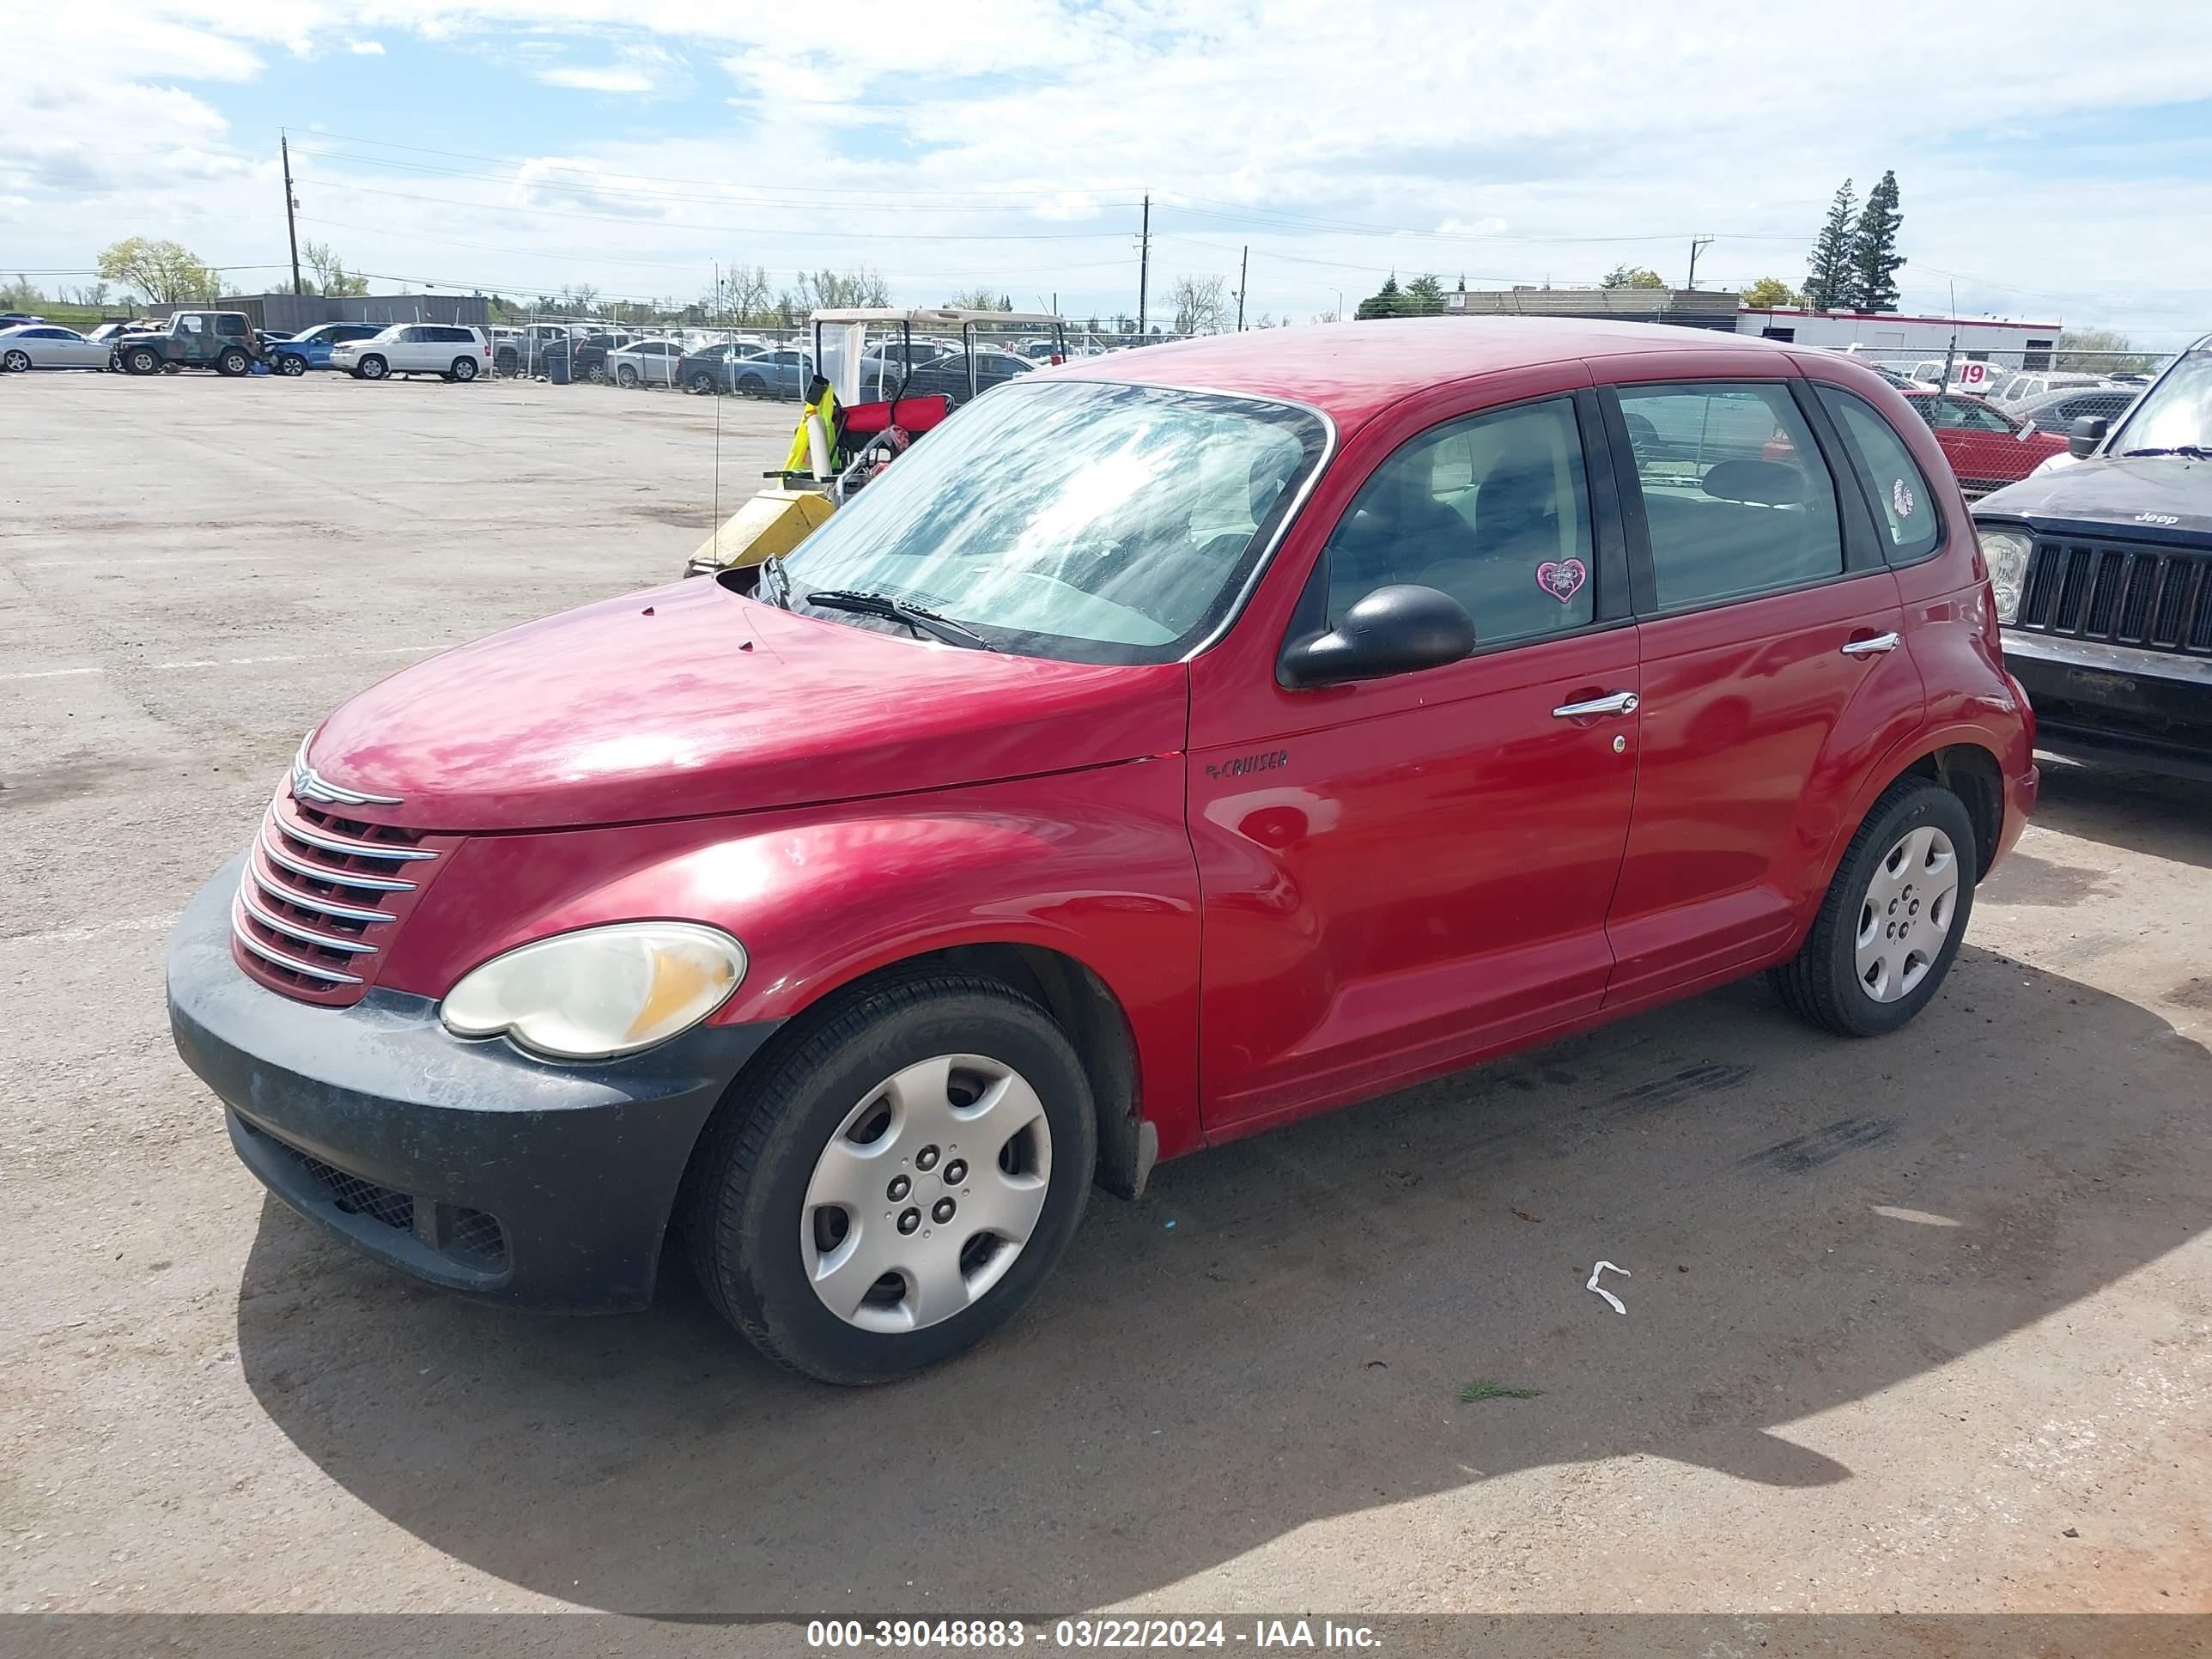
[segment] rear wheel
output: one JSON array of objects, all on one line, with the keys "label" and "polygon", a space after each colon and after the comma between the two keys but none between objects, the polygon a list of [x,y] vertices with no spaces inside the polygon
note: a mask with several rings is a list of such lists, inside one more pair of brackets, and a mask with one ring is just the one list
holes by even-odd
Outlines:
[{"label": "rear wheel", "polygon": [[152,375],[159,373],[162,366],[162,356],[158,351],[149,346],[141,345],[125,350],[122,355],[123,365],[127,373],[136,375]]},{"label": "rear wheel", "polygon": [[1096,1128],[1089,1084],[1065,1036],[1039,1005],[999,982],[955,974],[896,980],[852,997],[786,1054],[711,1128],[694,1168],[685,1229],[693,1262],[710,1299],[758,1348],[788,1366],[823,1381],[855,1385],[885,1381],[930,1366],[981,1340],[1018,1311],[1056,1263],[1079,1223],[1096,1161]]},{"label": "rear wheel", "polygon": [[454,381],[463,383],[472,381],[477,376],[478,369],[477,361],[472,356],[461,356],[455,359],[450,367],[450,379]]},{"label": "rear wheel", "polygon": [[32,366],[28,354],[21,349],[9,349],[3,355],[0,355],[0,371],[13,373],[21,373],[29,371]]},{"label": "rear wheel", "polygon": [[1954,960],[1969,920],[1978,875],[1975,826],[1959,798],[1939,784],[1907,777],[1884,793],[1852,839],[1801,952],[1774,975],[1786,1006],[1813,1024],[1844,1036],[1876,1036],[1901,1028],[1932,1000]]},{"label": "rear wheel", "polygon": [[372,380],[384,380],[389,373],[389,367],[386,359],[380,356],[370,355],[362,358],[356,370],[356,378]]},{"label": "rear wheel", "polygon": [[301,377],[307,372],[308,365],[305,356],[294,353],[288,353],[279,356],[276,362],[276,368],[280,374],[289,377]]},{"label": "rear wheel", "polygon": [[251,366],[251,360],[246,351],[239,348],[232,347],[224,349],[216,358],[215,366],[219,374],[226,377],[235,378],[248,374]]}]

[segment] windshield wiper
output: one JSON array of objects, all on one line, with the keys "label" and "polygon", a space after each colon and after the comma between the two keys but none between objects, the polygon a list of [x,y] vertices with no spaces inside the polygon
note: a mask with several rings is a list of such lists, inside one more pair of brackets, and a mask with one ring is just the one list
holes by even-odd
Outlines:
[{"label": "windshield wiper", "polygon": [[917,633],[926,632],[943,641],[972,648],[994,652],[997,648],[974,629],[929,610],[880,592],[830,589],[811,591],[805,603],[823,608],[877,616],[904,623]]},{"label": "windshield wiper", "polygon": [[2198,459],[2212,459],[2212,451],[2197,445],[2182,445],[2172,447],[2139,448],[2121,452],[2121,458],[2149,457],[2176,455]]}]

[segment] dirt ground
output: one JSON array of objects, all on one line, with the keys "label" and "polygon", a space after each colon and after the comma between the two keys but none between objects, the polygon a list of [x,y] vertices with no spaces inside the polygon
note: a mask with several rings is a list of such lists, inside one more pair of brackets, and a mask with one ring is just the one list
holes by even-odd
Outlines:
[{"label": "dirt ground", "polygon": [[[270,1199],[233,1158],[214,1101],[173,1053],[161,999],[165,933],[190,893],[239,848],[303,732],[351,691],[410,659],[514,622],[670,577],[713,519],[714,403],[592,388],[48,376],[0,378],[0,1610],[1063,1613],[1116,1606],[1194,1612],[2212,1610],[2212,790],[2057,769],[2018,854],[1984,889],[1958,971],[1923,1020],[1892,1039],[1854,1044],[1811,1035],[1753,984],[1161,1170],[1141,1204],[1097,1198],[1066,1266],[1025,1317],[982,1352],[902,1387],[838,1393],[776,1373],[716,1322],[680,1270],[647,1314],[574,1322],[503,1313],[429,1291],[353,1255]],[[722,402],[720,493],[726,509],[785,444],[791,408]],[[1621,1265],[1622,1317],[1583,1287],[1599,1258]],[[1477,1378],[1538,1393],[1462,1402]]]}]

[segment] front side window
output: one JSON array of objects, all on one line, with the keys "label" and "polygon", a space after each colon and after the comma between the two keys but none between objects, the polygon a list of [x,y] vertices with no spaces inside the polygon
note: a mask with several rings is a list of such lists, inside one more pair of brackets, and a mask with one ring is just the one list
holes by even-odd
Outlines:
[{"label": "front side window", "polygon": [[1594,561],[1581,437],[1571,400],[1561,398],[1492,412],[1448,423],[1411,439],[1378,466],[1335,527],[1327,545],[1330,623],[1334,626],[1358,600],[1382,586],[1407,583],[1434,587],[1457,599],[1474,619],[1478,647],[1532,639],[1587,626],[1594,617]]},{"label": "front side window", "polygon": [[1821,384],[1818,390],[1830,413],[1844,431],[1887,532],[1892,557],[1903,562],[1933,552],[1940,538],[1940,522],[1932,490],[1901,438],[1878,411],[1859,398],[1838,387]]},{"label": "front side window", "polygon": [[1841,574],[1843,553],[1835,488],[1809,428],[1786,385],[1712,383],[1623,387],[1619,398],[1633,451],[1649,536],[1657,604],[1662,611],[1719,603]]},{"label": "front side window", "polygon": [[1236,602],[1282,514],[1323,449],[1327,431],[1320,417],[1290,405],[1249,398],[1139,386],[1061,382],[1006,388],[969,406],[853,498],[762,580],[759,596],[813,614],[905,635],[903,623],[812,605],[809,595],[831,589],[878,594],[928,609],[969,628],[1001,650],[1077,661],[1127,663],[1174,661],[1217,624]]}]

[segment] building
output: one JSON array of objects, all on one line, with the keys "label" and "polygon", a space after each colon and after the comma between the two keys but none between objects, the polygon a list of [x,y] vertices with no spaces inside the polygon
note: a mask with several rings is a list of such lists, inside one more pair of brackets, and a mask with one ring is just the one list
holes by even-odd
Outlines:
[{"label": "building", "polygon": [[1659,323],[1723,331],[1737,330],[1741,296],[1734,292],[1650,288],[1585,288],[1517,286],[1509,289],[1486,289],[1449,292],[1443,295],[1446,314],[1540,316]]},{"label": "building", "polygon": [[179,311],[220,310],[245,312],[253,329],[283,337],[327,321],[386,325],[420,322],[488,327],[490,322],[487,299],[479,295],[404,295],[337,298],[279,294],[227,296],[206,304],[184,303],[149,306],[148,314],[163,319]]},{"label": "building", "polygon": [[1950,318],[1776,307],[1741,310],[1733,325],[1738,333],[1800,344],[1836,349],[1856,348],[1860,354],[1881,359],[1940,356],[1954,344],[1963,358],[2029,370],[2049,369],[2062,328],[2059,323],[2012,322],[1983,318]]}]

